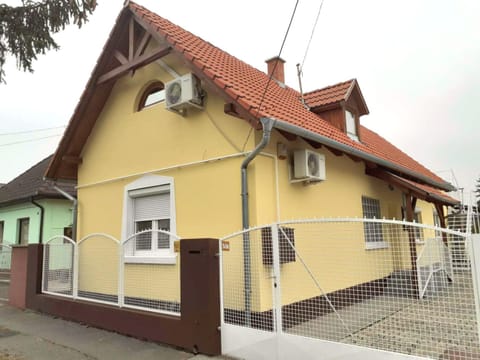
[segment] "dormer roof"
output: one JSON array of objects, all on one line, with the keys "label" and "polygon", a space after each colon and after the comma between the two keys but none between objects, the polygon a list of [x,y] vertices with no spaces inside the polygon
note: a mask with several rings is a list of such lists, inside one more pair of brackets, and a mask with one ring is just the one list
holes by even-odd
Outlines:
[{"label": "dormer roof", "polygon": [[361,92],[360,88],[356,79],[352,79],[347,81],[325,87],[321,89],[315,90],[304,94],[304,100],[311,110],[317,113],[327,109],[333,108],[347,102],[351,96],[355,97],[359,114],[360,116],[368,114],[369,112],[368,108]]}]

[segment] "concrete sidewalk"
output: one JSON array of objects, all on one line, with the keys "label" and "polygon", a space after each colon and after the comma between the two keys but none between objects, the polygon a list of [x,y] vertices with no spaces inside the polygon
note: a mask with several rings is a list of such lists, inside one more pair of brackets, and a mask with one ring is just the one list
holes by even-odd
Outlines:
[{"label": "concrete sidewalk", "polygon": [[201,360],[226,359],[222,357],[210,357],[202,355],[196,355],[170,347],[143,341],[113,333],[26,310],[22,311],[0,301],[0,360],[60,360],[111,359],[120,360],[124,359],[147,360],[153,359],[158,360],[183,360],[188,359]]}]

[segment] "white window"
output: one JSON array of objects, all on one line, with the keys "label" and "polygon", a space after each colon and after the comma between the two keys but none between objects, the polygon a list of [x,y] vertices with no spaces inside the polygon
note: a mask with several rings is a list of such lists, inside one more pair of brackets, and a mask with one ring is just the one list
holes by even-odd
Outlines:
[{"label": "white window", "polygon": [[355,117],[352,112],[351,112],[347,110],[345,112],[346,130],[347,134],[352,140],[359,141],[357,129],[356,124]]},{"label": "white window", "polygon": [[[388,247],[388,244],[384,241],[383,234],[383,227],[381,222],[364,222],[364,235],[367,249],[376,249]],[[362,203],[363,217],[369,219],[376,219],[380,220],[381,216],[380,201],[376,199],[370,198],[362,195]]]},{"label": "white window", "polygon": [[176,237],[170,234],[176,234],[173,178],[149,175],[141,178],[125,187],[123,235],[126,240],[124,249],[126,262],[157,263],[173,264],[177,261],[173,248],[173,243]]},{"label": "white window", "polygon": [[[414,227],[414,233],[416,242],[421,243],[425,242],[424,241],[424,233],[423,228],[418,227]],[[422,224],[422,214],[420,210],[419,209],[415,209],[413,219],[415,223]]]}]

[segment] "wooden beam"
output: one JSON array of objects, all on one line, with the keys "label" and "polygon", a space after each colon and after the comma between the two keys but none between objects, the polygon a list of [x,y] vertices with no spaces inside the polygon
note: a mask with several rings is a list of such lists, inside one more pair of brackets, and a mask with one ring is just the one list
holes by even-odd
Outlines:
[{"label": "wooden beam", "polygon": [[128,45],[129,53],[128,60],[131,61],[134,59],[134,45],[135,41],[134,36],[134,28],[135,22],[133,18],[131,18],[129,24],[129,41]]},{"label": "wooden beam", "polygon": [[362,161],[363,160],[353,155],[347,154],[348,157],[353,161],[357,163]]},{"label": "wooden beam", "polygon": [[[440,227],[442,228],[446,228],[446,221],[442,205],[438,203],[435,203],[435,208],[440,221]],[[447,234],[443,232],[442,233],[442,240],[446,247],[447,246],[448,248],[448,241]]]},{"label": "wooden beam", "polygon": [[63,157],[62,155],[62,161],[67,162],[65,163],[76,164],[81,164],[82,162],[82,158],[77,156],[68,155],[64,155]]},{"label": "wooden beam", "polygon": [[[419,297],[418,285],[417,272],[417,264],[416,262],[417,258],[417,254],[415,236],[414,230],[411,225],[407,227],[409,243],[409,248],[412,272],[411,274],[412,292],[417,294],[417,297]],[[414,204],[416,203],[416,199],[410,193],[405,194],[406,204],[406,221],[412,222],[414,217]]]},{"label": "wooden beam", "polygon": [[317,149],[318,149],[322,147],[322,144],[319,143],[315,141],[305,138],[302,139],[314,148]]},{"label": "wooden beam", "polygon": [[278,130],[278,131],[283,137],[289,141],[293,141],[297,139],[297,135],[287,132],[283,130]]},{"label": "wooden beam", "polygon": [[132,70],[135,70],[165,56],[171,51],[171,47],[164,47],[162,48],[158,48],[150,53],[149,54],[145,54],[104,74],[99,77],[97,81],[97,85],[116,79],[127,73]]},{"label": "wooden beam", "polygon": [[120,52],[117,50],[115,50],[114,53],[114,57],[119,61],[121,65],[128,63],[128,59]]},{"label": "wooden beam", "polygon": [[344,153],[343,152],[333,148],[329,147],[327,147],[328,150],[336,156],[342,156]]},{"label": "wooden beam", "polygon": [[141,40],[135,52],[134,57],[136,58],[142,55],[144,52],[148,44],[151,37],[150,33],[149,33],[146,31],[145,31]]}]

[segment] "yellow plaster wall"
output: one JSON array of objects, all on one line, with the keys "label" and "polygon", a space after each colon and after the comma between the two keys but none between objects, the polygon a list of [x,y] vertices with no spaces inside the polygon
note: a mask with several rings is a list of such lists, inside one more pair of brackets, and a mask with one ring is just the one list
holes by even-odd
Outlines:
[{"label": "yellow plaster wall", "polygon": [[[108,100],[101,113],[82,153],[83,163],[79,166],[78,179],[78,195],[79,199],[78,234],[79,238],[98,231],[121,239],[124,191],[125,186],[139,178],[141,174],[150,171],[158,175],[174,177],[177,233],[183,238],[219,237],[241,228],[240,170],[242,156],[168,170],[154,171],[181,164],[185,164],[239,153],[245,144],[247,149],[252,147],[254,137],[246,141],[250,128],[246,122],[223,114],[223,101],[211,93],[207,94],[205,110],[190,109],[185,117],[166,110],[163,102],[135,112],[141,91],[153,80],[159,80],[165,83],[173,79],[157,64],[153,63],[117,81]],[[145,297],[150,290],[138,280],[138,272],[143,270],[146,276],[157,279],[149,286],[160,289],[165,300],[179,300],[179,259],[175,265],[157,266],[155,271],[145,271],[149,266],[129,265],[125,268],[126,282],[126,295],[137,293]],[[89,265],[82,272],[82,286],[89,287],[89,291],[114,291],[105,279],[114,278],[118,267],[110,266],[103,269],[102,277],[98,277],[98,271]],[[92,263],[103,264],[105,254],[85,245],[85,254],[89,254],[88,265]],[[166,57],[165,61],[180,75],[189,71],[176,63],[174,57]]]},{"label": "yellow plaster wall", "polygon": [[[239,153],[245,142],[247,152],[260,140],[261,132],[257,131],[248,137],[251,129],[247,123],[223,113],[223,101],[209,90],[204,110],[190,110],[186,118],[164,109],[164,103],[154,105],[139,112],[135,111],[141,91],[154,79],[167,82],[173,78],[154,62],[118,80],[84,148],[78,174],[79,220],[79,238],[94,232],[104,232],[121,239],[124,187],[147,172],[174,178],[177,234],[182,238],[221,237],[241,229],[240,166],[243,156],[198,165],[167,169],[173,166]],[[274,130],[270,144],[264,151],[274,157],[259,155],[249,167],[250,226],[267,224],[277,220],[277,206],[279,220],[328,217],[362,217],[361,196],[365,195],[380,200],[382,216],[400,218],[401,191],[395,189],[391,190],[384,182],[365,175],[364,162],[356,162],[345,156],[336,156],[325,148],[314,150],[325,154],[327,181],[306,186],[302,183],[292,184],[289,180],[289,160],[278,160],[278,190],[275,175],[277,141],[288,145],[289,150],[309,148],[308,144],[299,139],[290,143]],[[404,244],[393,241],[387,249],[365,250],[362,225],[358,225],[352,236],[341,236],[332,229],[325,229],[329,239],[319,238],[311,242],[312,234],[309,229],[295,229],[298,240],[298,250],[321,284],[324,291],[329,292],[387,276],[394,270],[408,265]],[[149,295],[145,285],[137,280],[143,273],[153,279],[162,279],[151,286],[161,289],[163,298],[176,301],[179,297],[178,269],[180,260],[174,265],[162,265],[151,271],[145,267],[128,265],[125,272],[127,292]],[[305,270],[300,261],[282,266],[282,280],[285,291],[283,302],[288,303],[319,295],[318,290],[305,275]],[[257,256],[252,263],[256,276],[253,280],[254,299],[253,308],[259,311],[271,308],[271,283],[269,270]],[[226,282],[240,287],[240,294],[233,294],[225,302],[237,308],[243,282],[241,238],[232,246],[230,268],[225,275]],[[98,290],[107,286],[97,280],[96,271],[85,271],[81,280]],[[180,74],[189,72],[170,56],[164,59]],[[92,248],[89,261],[102,263],[102,255]],[[112,278],[116,269],[112,266],[104,268],[105,278]],[[252,251],[261,253],[261,241],[252,243]],[[236,256],[232,254],[235,248],[239,249]],[[429,221],[425,213],[424,222]]]},{"label": "yellow plaster wall", "polygon": [[[286,304],[319,295],[324,291],[328,293],[362,283],[386,277],[396,270],[410,268],[410,259],[408,249],[408,237],[399,230],[392,234],[384,228],[384,239],[390,244],[386,249],[366,250],[365,245],[363,224],[334,223],[330,225],[309,224],[305,225],[286,225],[295,228],[296,247],[306,266],[299,260],[281,265],[282,279],[282,302]],[[279,220],[311,218],[363,217],[362,202],[362,195],[380,200],[382,217],[401,219],[402,194],[400,190],[390,187],[381,180],[365,175],[365,163],[356,162],[346,156],[337,156],[325,148],[315,149],[300,139],[293,142],[286,141],[281,135],[274,131],[270,144],[263,152],[276,155],[278,141],[286,144],[290,153],[295,150],[307,148],[325,154],[326,172],[326,180],[316,184],[291,183],[289,178],[290,160],[278,160],[278,186]],[[250,217],[252,225],[269,224],[277,219],[277,204],[275,172],[275,160],[267,156],[257,157],[252,166],[253,181],[249,189],[251,197],[252,208]],[[258,280],[262,311],[271,309],[271,267],[261,264],[261,257],[257,256],[254,263],[260,273]],[[254,252],[261,253],[261,242],[256,242]],[[432,222],[432,216],[423,213],[424,222]],[[308,273],[307,269],[315,276],[315,282]],[[432,206],[419,201],[419,206]],[[262,135],[258,132],[257,139]]]}]

